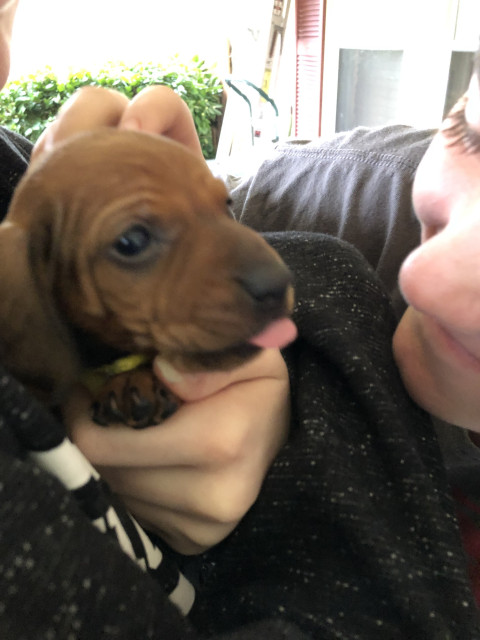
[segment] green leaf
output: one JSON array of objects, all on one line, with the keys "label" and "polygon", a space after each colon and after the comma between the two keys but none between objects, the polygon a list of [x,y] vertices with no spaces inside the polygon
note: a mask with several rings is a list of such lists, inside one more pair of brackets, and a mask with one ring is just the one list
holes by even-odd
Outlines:
[{"label": "green leaf", "polygon": [[78,89],[87,85],[94,85],[112,88],[132,98],[144,88],[154,84],[162,84],[170,87],[184,99],[192,113],[204,154],[207,159],[214,157],[215,151],[213,144],[212,130],[222,112],[222,99],[223,89],[221,81],[207,68],[206,63],[195,56],[189,64],[182,63],[174,57],[167,66],[141,62],[128,66],[120,62],[111,62],[94,74],[90,71],[82,69],[71,73],[60,81],[51,68],[47,67],[42,71],[11,82],[0,92],[0,124],[20,133],[35,142],[47,124],[53,120],[61,105]]}]

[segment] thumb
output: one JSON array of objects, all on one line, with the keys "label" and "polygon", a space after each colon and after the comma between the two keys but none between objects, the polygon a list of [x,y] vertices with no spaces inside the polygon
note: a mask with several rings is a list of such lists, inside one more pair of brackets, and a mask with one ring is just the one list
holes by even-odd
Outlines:
[{"label": "thumb", "polygon": [[185,402],[197,401],[212,395],[234,384],[267,377],[280,378],[284,377],[285,364],[279,350],[275,348],[267,348],[259,351],[259,355],[229,371],[214,371],[191,373],[180,372],[168,362],[159,357],[154,360],[153,369],[155,374],[160,379],[176,394]]},{"label": "thumb", "polygon": [[183,400],[187,402],[197,401],[212,395],[228,386],[237,380],[239,376],[238,370],[225,372],[223,371],[214,371],[190,373],[182,372],[173,367],[169,362],[158,357],[154,360],[153,369],[156,376],[172,391]]}]

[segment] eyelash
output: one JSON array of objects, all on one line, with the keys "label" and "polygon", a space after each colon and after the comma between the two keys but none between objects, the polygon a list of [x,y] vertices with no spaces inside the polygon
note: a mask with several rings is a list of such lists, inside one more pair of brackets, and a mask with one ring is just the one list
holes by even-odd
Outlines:
[{"label": "eyelash", "polygon": [[465,117],[465,111],[468,98],[465,94],[454,106],[448,115],[442,127],[442,131],[444,135],[450,142],[450,146],[461,146],[464,153],[476,153],[480,152],[480,134],[470,126]]}]

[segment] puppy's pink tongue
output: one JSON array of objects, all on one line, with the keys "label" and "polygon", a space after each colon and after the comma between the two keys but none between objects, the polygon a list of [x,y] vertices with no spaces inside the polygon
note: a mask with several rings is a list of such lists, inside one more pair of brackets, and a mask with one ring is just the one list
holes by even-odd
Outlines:
[{"label": "puppy's pink tongue", "polygon": [[260,333],[250,338],[248,342],[256,346],[264,348],[280,348],[284,347],[297,338],[297,329],[293,321],[287,318],[282,318],[271,323]]}]

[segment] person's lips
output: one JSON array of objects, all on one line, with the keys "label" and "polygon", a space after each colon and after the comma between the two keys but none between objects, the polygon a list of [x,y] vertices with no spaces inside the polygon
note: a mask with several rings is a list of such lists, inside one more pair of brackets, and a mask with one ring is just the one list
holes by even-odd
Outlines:
[{"label": "person's lips", "polygon": [[467,344],[467,339],[462,336],[461,338],[454,335],[453,331],[445,327],[432,318],[424,315],[424,332],[435,350],[443,358],[453,359],[462,366],[480,373],[480,359]]}]

